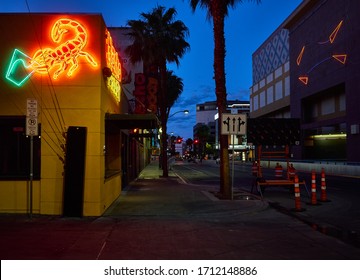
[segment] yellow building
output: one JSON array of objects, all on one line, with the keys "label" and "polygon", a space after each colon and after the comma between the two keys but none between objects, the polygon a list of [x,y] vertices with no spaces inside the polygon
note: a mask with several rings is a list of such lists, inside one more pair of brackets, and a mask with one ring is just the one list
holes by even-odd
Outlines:
[{"label": "yellow building", "polygon": [[[149,129],[156,127],[156,118],[152,115],[137,116],[129,114],[127,98],[121,94],[121,71],[120,58],[112,43],[112,39],[101,15],[93,14],[0,14],[0,21],[2,42],[0,49],[0,213],[26,213],[60,215],[64,214],[64,207],[77,207],[78,211],[70,211],[68,215],[99,216],[109,207],[120,194],[124,181],[133,178],[145,163],[134,164],[146,156],[148,147],[128,133],[133,128]],[[74,188],[79,196],[74,203],[72,193]],[[124,175],[124,168],[130,165],[134,168]],[[64,163],[67,168],[64,176]],[[81,156],[85,160],[81,164]],[[71,173],[70,179],[66,176]]]}]

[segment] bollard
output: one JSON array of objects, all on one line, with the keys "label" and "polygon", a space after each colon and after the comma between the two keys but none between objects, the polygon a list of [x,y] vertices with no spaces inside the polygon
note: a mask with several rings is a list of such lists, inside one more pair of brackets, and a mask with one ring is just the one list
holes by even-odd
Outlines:
[{"label": "bollard", "polygon": [[317,202],[316,189],[316,175],[314,170],[312,170],[311,179],[311,202],[306,204],[314,206],[321,205],[321,204]]},{"label": "bollard", "polygon": [[301,207],[301,202],[300,193],[299,180],[297,175],[295,175],[294,184],[295,202],[295,208],[293,210],[297,212],[300,212],[306,210],[302,208]]},{"label": "bollard", "polygon": [[325,172],[323,167],[321,170],[321,191],[320,200],[318,201],[325,202],[329,202],[331,201],[327,199],[326,187]]}]

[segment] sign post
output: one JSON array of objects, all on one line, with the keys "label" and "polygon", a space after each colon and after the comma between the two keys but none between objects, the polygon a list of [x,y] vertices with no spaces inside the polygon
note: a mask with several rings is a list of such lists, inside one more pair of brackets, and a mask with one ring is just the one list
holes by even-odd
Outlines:
[{"label": "sign post", "polygon": [[232,114],[224,113],[223,115],[222,113],[221,126],[221,134],[224,135],[232,135],[232,177],[231,196],[231,200],[233,200],[234,177],[234,153],[235,139],[235,135],[246,135],[247,119],[247,118],[246,114]]},{"label": "sign post", "polygon": [[35,99],[27,99],[27,104],[26,125],[26,135],[30,137],[30,172],[29,176],[30,184],[29,182],[30,187],[29,196],[30,196],[29,201],[29,212],[30,218],[32,218],[33,206],[33,136],[37,136],[38,134],[38,113],[37,100]]}]

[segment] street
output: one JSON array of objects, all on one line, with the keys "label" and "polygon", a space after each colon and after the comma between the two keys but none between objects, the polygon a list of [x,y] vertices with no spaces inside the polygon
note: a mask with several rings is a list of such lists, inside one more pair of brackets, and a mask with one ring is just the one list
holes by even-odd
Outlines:
[{"label": "street", "polygon": [[[311,173],[297,172],[300,180],[305,180],[306,187],[300,187],[301,191],[301,206],[303,211],[294,211],[295,204],[294,199],[294,194],[290,192],[290,187],[278,186],[265,187],[263,194],[263,199],[268,202],[271,207],[286,215],[292,216],[323,233],[340,239],[355,246],[360,247],[359,235],[360,229],[360,204],[358,200],[360,196],[360,189],[359,178],[354,177],[336,176],[326,175],[326,190],[328,202],[318,202],[317,205],[311,205]],[[186,161],[177,161],[173,168],[176,173],[186,184],[195,185],[207,186],[214,191],[218,191],[220,182],[219,165],[213,160],[205,160],[200,163],[190,163]],[[232,163],[230,160],[230,172],[233,184],[234,199],[243,199],[243,196],[236,197],[236,193],[245,191],[251,193],[253,181],[254,179],[251,174],[251,165],[247,163],[234,162],[234,172],[232,172]],[[267,179],[274,179],[274,169],[267,168],[263,168],[263,176]],[[318,200],[320,196],[320,189],[321,181],[320,174],[316,174],[316,186]],[[256,195],[251,198],[262,199],[254,186],[252,193]]]},{"label": "street", "polygon": [[[163,177],[157,161],[152,161],[141,173],[139,177],[126,187],[115,203],[100,217],[71,218],[59,216],[37,215],[30,219],[25,215],[8,215],[4,214],[0,216],[0,258],[4,260],[156,260],[329,260],[358,260],[360,255],[356,231],[352,234],[336,228],[332,222],[341,219],[331,218],[347,214],[349,207],[344,211],[340,209],[348,202],[333,195],[329,196],[332,201],[321,206],[311,207],[303,203],[307,210],[299,213],[291,210],[294,206],[288,189],[280,188],[266,189],[263,201],[258,195],[242,189],[250,189],[251,177],[245,175],[250,166],[238,166],[237,169],[242,170],[243,178],[237,181],[233,201],[218,199],[215,195],[219,188],[217,171],[219,167],[213,162],[208,161],[198,164],[183,162],[175,162],[168,178]],[[327,217],[332,224],[326,224],[323,217]],[[319,223],[310,224],[318,218]]]}]

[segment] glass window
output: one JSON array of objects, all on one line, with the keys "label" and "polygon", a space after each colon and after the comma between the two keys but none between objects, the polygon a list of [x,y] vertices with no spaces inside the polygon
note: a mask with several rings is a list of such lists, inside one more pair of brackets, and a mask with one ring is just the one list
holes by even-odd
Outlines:
[{"label": "glass window", "polygon": [[283,97],[283,92],[282,81],[280,81],[276,83],[275,86],[275,99],[276,101],[282,99]]},{"label": "glass window", "polygon": [[121,165],[120,148],[121,150],[120,133],[120,129],[115,126],[113,126],[109,123],[105,121],[105,145],[103,149],[105,156],[105,178],[108,178],[119,173],[120,173]]},{"label": "glass window", "polygon": [[[26,136],[25,116],[1,116],[0,119],[0,180],[28,180],[30,176],[30,137]],[[33,179],[40,179],[40,163],[41,155],[40,138],[36,136],[37,137],[33,137]]]},{"label": "glass window", "polygon": [[260,94],[260,105],[259,103],[260,108],[265,106],[266,105],[265,96],[265,91],[262,91]]},{"label": "glass window", "polygon": [[273,91],[273,86],[272,86],[268,88],[266,92],[267,92],[267,104],[271,104],[274,100]]}]

